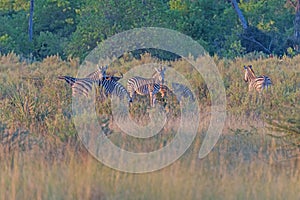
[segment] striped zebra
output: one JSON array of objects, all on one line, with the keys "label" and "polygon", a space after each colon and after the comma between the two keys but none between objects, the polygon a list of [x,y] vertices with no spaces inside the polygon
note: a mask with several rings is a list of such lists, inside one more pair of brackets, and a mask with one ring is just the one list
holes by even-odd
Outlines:
[{"label": "striped zebra", "polygon": [[[88,77],[85,77],[95,81],[98,80],[103,79],[101,78],[106,77],[106,74],[107,66],[104,67],[104,66],[99,67],[98,65],[98,70],[86,76]],[[82,82],[82,78],[77,78],[69,76],[59,76],[58,79],[64,80],[72,87],[74,83],[78,80],[81,80]],[[88,80],[87,78],[86,80]]]},{"label": "striped zebra", "polygon": [[111,76],[107,76],[106,74],[107,66],[100,66],[97,71],[93,72],[90,74],[85,78],[77,78],[69,76],[60,76],[57,78],[65,80],[72,88],[72,94],[74,95],[78,94],[78,93],[87,97],[89,92],[92,90],[92,86],[95,85],[99,87],[104,89],[105,97],[109,97],[107,96],[113,94],[114,90],[114,88],[122,87],[123,86],[119,83],[113,83],[116,82],[124,76],[122,75],[121,77]]},{"label": "striped zebra", "polygon": [[99,80],[106,77],[107,75],[106,76],[106,71],[108,67],[107,65],[105,66],[98,66],[97,64],[98,68],[95,72],[93,72],[91,73],[86,76],[86,77],[91,79],[94,80]]},{"label": "striped zebra", "polygon": [[195,101],[195,98],[192,91],[186,86],[182,84],[174,82],[172,82],[172,90],[174,94],[175,94],[178,101],[180,102],[182,101],[182,97],[193,102]]},{"label": "striped zebra", "polygon": [[74,83],[79,79],[74,77],[68,76],[58,76],[58,79],[65,80],[68,84],[69,85],[72,87]]},{"label": "striped zebra", "polygon": [[92,85],[93,87],[94,83],[97,83],[97,80],[93,80],[89,78],[77,78],[69,76],[59,76],[58,79],[64,80],[71,86],[72,90],[72,95],[75,96],[78,94],[88,97],[89,95],[89,93],[92,89]]},{"label": "striped zebra", "polygon": [[152,78],[145,78],[137,76],[130,78],[127,83],[127,89],[129,93],[132,103],[133,98],[135,94],[136,93],[140,95],[149,95],[150,99],[150,106],[153,107],[155,106],[156,96],[156,95],[160,90],[160,85],[165,83],[164,82],[164,78],[166,69],[164,66],[164,68],[160,67],[162,68],[155,68],[156,72],[152,75]]},{"label": "striped zebra", "polygon": [[251,92],[254,88],[257,92],[261,93],[263,90],[264,89],[268,89],[272,84],[271,80],[268,76],[262,75],[264,76],[256,76],[253,69],[252,70],[252,65],[247,65],[249,66],[244,66],[245,72],[244,81],[247,82],[248,82],[249,92]]},{"label": "striped zebra", "polygon": [[[113,76],[111,76],[107,75],[106,71],[108,67],[107,65],[105,66],[98,66],[98,70],[87,75],[87,78],[91,78],[91,79],[96,81],[97,80],[104,79],[108,81],[108,82],[105,83],[109,83],[109,81],[113,81],[117,82],[118,81],[122,78],[123,78],[123,74],[121,74],[121,77]],[[108,91],[102,87],[99,88],[100,99],[107,98],[108,98],[109,94],[112,92]]]},{"label": "striped zebra", "polygon": [[[107,96],[111,95],[115,95],[121,99],[127,98],[128,102],[132,102],[126,89],[121,83],[111,80],[103,79],[93,80],[90,78],[76,78],[76,80],[72,85],[72,96],[81,95],[88,97],[93,87],[94,86],[101,87],[105,90],[104,91]],[[74,79],[73,77],[65,76],[64,76],[66,81],[70,83],[69,79]]]},{"label": "striped zebra", "polygon": [[113,78],[109,78],[105,77],[106,67],[100,67],[97,71],[90,74],[89,77],[85,78],[76,78],[69,76],[61,76],[57,77],[60,79],[64,79],[72,88],[72,95],[75,96],[78,94],[81,95],[88,97],[90,92],[91,92],[93,86],[97,86],[97,88],[103,88],[106,96],[113,95],[115,95],[122,99],[125,97],[128,99],[128,102],[132,102],[126,89],[123,85],[116,81],[115,82]]},{"label": "striped zebra", "polygon": [[87,74],[87,78],[91,78],[93,80],[97,80],[103,78],[107,79],[108,80],[119,81],[122,77],[123,79],[123,75],[122,72],[120,77],[114,76],[110,76],[106,74],[106,69],[107,71],[108,66],[98,66],[98,70],[89,74],[88,76]]}]

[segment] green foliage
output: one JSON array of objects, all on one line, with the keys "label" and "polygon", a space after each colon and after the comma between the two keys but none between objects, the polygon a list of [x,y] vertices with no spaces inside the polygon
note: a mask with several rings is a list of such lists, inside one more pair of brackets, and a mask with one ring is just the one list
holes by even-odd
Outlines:
[{"label": "green foliage", "polygon": [[67,43],[66,38],[61,37],[58,35],[47,31],[45,32],[40,32],[40,34],[36,37],[35,41],[35,45],[34,45],[36,50],[33,52],[33,56],[38,59],[41,60],[39,59],[45,58],[50,55],[60,55],[66,57],[64,54],[64,48],[66,44]]},{"label": "green foliage", "polygon": [[[7,3],[4,5],[0,5],[0,20],[2,21],[2,25],[0,29],[1,42],[0,51],[3,53],[7,53],[13,51],[26,57],[34,56],[34,58],[40,60],[48,56],[58,54],[64,58],[66,58],[65,53],[65,46],[70,36],[76,29],[76,15],[75,10],[78,9],[80,1],[70,1],[48,0],[46,1],[35,1],[34,8],[34,14],[33,25],[34,29],[33,38],[33,43],[29,42],[28,30],[29,10],[29,1],[24,2],[24,8],[20,6],[23,1],[16,1],[10,2],[11,6],[10,8]],[[21,7],[17,9],[13,8],[17,5]]]},{"label": "green foliage", "polygon": [[170,8],[171,10],[186,11],[187,9],[187,5],[181,0],[170,0],[169,3]]},{"label": "green foliage", "polygon": [[165,13],[166,9],[166,4],[164,4],[160,1],[142,1],[138,0],[130,1],[122,1],[112,0],[106,1],[88,0],[83,6],[78,17],[79,23],[76,30],[72,36],[66,53],[83,58],[102,41],[113,35],[129,29],[150,26],[164,26],[167,17]]},{"label": "green foliage", "polygon": [[[193,1],[185,0],[155,0],[151,1],[143,0],[124,1],[112,0],[99,1],[95,0],[84,1],[80,0],[68,1],[57,0],[35,1],[33,21],[34,25],[33,42],[29,42],[28,33],[29,1],[21,0],[11,1],[5,0],[0,2],[0,19],[2,23],[0,30],[0,52],[4,54],[13,51],[25,57],[33,57],[40,60],[48,56],[59,54],[64,60],[68,57],[80,57],[82,61],[87,54],[101,42],[111,36],[126,30],[141,27],[164,27],[179,31],[191,37],[202,45],[212,55],[216,54],[221,57],[233,58],[254,51],[261,51],[281,55],[287,52],[288,48],[293,48],[295,43],[291,39],[294,26],[293,22],[295,13],[291,8],[285,5],[285,1],[277,0],[262,0],[240,1],[239,5],[251,28],[248,33],[244,33],[230,1],[204,0]],[[247,40],[243,36],[253,38],[261,44]],[[263,45],[268,51],[262,49]],[[154,51],[149,51],[154,55]]]},{"label": "green foliage", "polygon": [[5,54],[10,52],[13,51],[18,54],[20,55],[25,54],[26,56],[29,52],[31,46],[29,44],[27,32],[27,27],[28,23],[26,19],[27,19],[27,15],[25,11],[22,10],[17,12],[10,15],[0,15],[0,19],[2,23],[0,27],[1,44],[0,49],[1,53]]},{"label": "green foliage", "polygon": [[[269,0],[268,1],[264,0],[256,1],[258,0],[251,0],[249,1],[243,1],[239,4],[245,15],[247,19],[249,24],[255,32],[254,33],[254,38],[262,44],[272,52],[278,55],[283,55],[289,46],[287,43],[289,39],[292,35],[289,30],[293,28],[293,21],[295,17],[293,12],[285,6],[286,1]],[[259,48],[255,48],[251,49],[248,49],[248,53],[254,50],[259,51]],[[246,48],[249,45],[245,44]],[[257,28],[257,30],[254,29]]]},{"label": "green foliage", "polygon": [[29,1],[27,0],[13,0],[15,1],[9,0],[1,0],[0,3],[0,11],[5,11],[10,12],[24,10],[28,10],[29,8]]}]

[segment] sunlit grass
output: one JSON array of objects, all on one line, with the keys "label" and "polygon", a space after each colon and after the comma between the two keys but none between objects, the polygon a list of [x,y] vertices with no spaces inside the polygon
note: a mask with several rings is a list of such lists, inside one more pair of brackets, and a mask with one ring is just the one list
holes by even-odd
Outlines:
[{"label": "sunlit grass", "polygon": [[[58,75],[67,75],[76,76],[79,65],[76,59],[65,61],[56,56],[47,57],[44,61],[30,64],[21,63],[15,54],[0,56],[0,199],[284,199],[299,199],[300,169],[299,123],[297,112],[293,108],[299,108],[300,93],[299,86],[299,57],[281,59],[275,58],[237,58],[233,60],[214,58],[223,80],[226,91],[227,109],[227,117],[223,133],[213,151],[203,159],[198,159],[198,153],[210,122],[210,94],[202,76],[184,60],[173,61],[167,64],[188,79],[199,103],[201,121],[195,141],[181,158],[169,166],[158,171],[141,174],[132,174],[120,172],[103,165],[87,152],[78,138],[72,117],[72,101],[71,90],[66,83],[57,79]],[[169,94],[168,98],[157,103],[165,108],[168,119],[163,130],[145,142],[128,136],[112,123],[111,104],[109,100],[97,103],[98,121],[104,124],[102,130],[108,130],[108,136],[114,144],[128,150],[147,152],[162,148],[174,138],[181,115],[179,111],[180,105],[173,94]],[[248,94],[248,86],[243,80],[243,65],[252,64],[257,75],[267,74],[272,80],[273,87],[262,95]],[[134,121],[142,125],[147,124],[149,107],[148,97],[138,97],[129,112]],[[124,74],[133,66],[159,61],[146,54],[140,59],[120,59],[109,68],[109,72],[119,71]],[[267,125],[275,125],[272,130]],[[170,75],[169,80],[176,79]],[[280,137],[287,134],[289,137]]]}]

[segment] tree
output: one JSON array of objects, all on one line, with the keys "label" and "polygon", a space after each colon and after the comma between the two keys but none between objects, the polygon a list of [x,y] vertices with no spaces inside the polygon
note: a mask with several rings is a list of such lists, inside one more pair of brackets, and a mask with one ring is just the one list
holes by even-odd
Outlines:
[{"label": "tree", "polygon": [[103,40],[113,35],[129,29],[143,27],[151,26],[166,27],[165,23],[168,19],[166,12],[166,4],[159,0],[146,1],[136,0],[127,1],[111,0],[102,1],[96,0],[87,0],[80,10],[78,18],[79,23],[76,30],[71,37],[71,41],[68,45],[66,53],[78,57],[82,59]]},{"label": "tree", "polygon": [[300,0],[287,0],[287,3],[293,7],[295,11],[294,26],[294,32],[292,40],[293,40],[293,46],[295,50],[299,52],[300,36]]},{"label": "tree", "polygon": [[34,0],[30,0],[30,9],[29,24],[29,40],[31,43],[33,36],[33,20],[34,4]]},{"label": "tree", "polygon": [[243,33],[241,34],[242,42],[248,52],[255,51],[262,51],[266,53],[271,54],[271,43],[272,41],[270,37],[255,27],[249,27],[247,22],[245,18],[240,9],[236,0],[231,0],[232,4],[232,5],[238,16],[242,25],[243,29]]},{"label": "tree", "polygon": [[239,18],[243,28],[245,31],[248,27],[248,24],[241,10],[240,9],[236,0],[232,0],[231,3],[232,1],[232,5]]}]

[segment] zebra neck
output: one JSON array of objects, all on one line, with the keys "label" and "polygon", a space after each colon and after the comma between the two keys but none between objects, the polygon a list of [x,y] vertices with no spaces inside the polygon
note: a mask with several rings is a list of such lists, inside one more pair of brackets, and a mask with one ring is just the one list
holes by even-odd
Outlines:
[{"label": "zebra neck", "polygon": [[256,77],[254,73],[255,72],[250,71],[249,69],[247,73],[248,74],[248,78],[250,81],[250,82],[256,79]]}]

